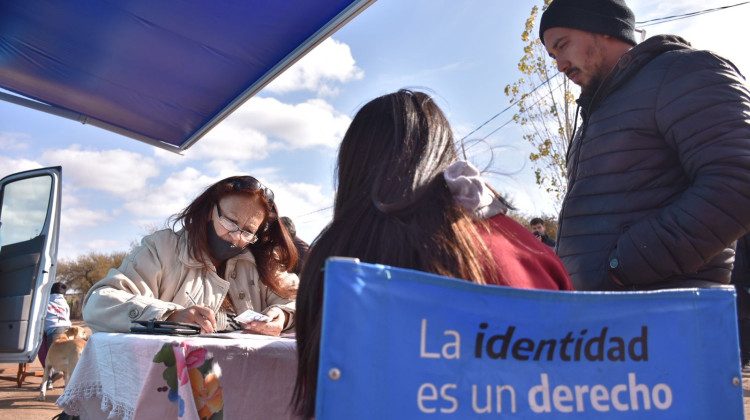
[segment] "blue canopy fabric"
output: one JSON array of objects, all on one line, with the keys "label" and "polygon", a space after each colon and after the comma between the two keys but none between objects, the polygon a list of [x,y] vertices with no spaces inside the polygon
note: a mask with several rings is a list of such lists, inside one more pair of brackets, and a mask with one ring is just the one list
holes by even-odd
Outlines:
[{"label": "blue canopy fabric", "polygon": [[16,95],[0,92],[0,98],[97,126],[176,152],[187,149],[209,130],[311,49],[376,0],[224,0],[220,1],[154,0],[107,1],[103,0],[0,0],[0,88]]}]

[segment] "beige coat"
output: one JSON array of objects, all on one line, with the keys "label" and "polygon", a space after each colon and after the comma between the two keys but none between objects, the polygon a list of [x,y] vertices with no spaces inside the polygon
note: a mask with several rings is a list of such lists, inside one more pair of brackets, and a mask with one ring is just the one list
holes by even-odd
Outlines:
[{"label": "beige coat", "polygon": [[[208,307],[218,314],[221,304],[228,292],[238,314],[248,309],[264,313],[271,307],[280,307],[287,315],[285,331],[292,329],[295,310],[295,300],[280,297],[260,281],[252,253],[247,251],[227,261],[225,272],[229,282],[218,276],[213,265],[206,271],[200,262],[188,256],[186,236],[168,229],[156,232],[143,238],[141,245],[126,257],[119,269],[110,269],[106,277],[98,282],[88,291],[83,304],[83,317],[86,323],[93,331],[113,332],[130,332],[131,321],[152,319],[165,320],[174,310],[183,309],[192,305],[186,293],[190,293],[198,304]],[[283,272],[283,278],[287,285],[295,290],[298,283],[297,275]],[[219,329],[223,328],[223,319],[217,319]]]}]

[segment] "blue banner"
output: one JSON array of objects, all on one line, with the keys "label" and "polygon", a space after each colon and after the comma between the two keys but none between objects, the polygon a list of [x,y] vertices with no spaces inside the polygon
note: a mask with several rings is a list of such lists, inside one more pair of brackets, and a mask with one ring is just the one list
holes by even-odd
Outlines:
[{"label": "blue banner", "polygon": [[688,289],[664,291],[615,293],[597,292],[559,292],[484,286],[421,272],[334,258],[326,266],[321,349],[316,419],[426,419],[433,418],[604,419],[743,419],[743,402],[734,289]]}]

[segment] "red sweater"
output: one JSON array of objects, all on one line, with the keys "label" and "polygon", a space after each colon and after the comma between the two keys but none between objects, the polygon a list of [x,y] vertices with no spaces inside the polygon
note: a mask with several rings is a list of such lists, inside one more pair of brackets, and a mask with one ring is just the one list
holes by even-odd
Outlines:
[{"label": "red sweater", "polygon": [[[479,232],[495,261],[495,268],[498,273],[499,280],[496,284],[505,286],[532,289],[572,290],[572,286],[568,275],[561,261],[550,247],[540,241],[527,229],[509,217],[499,214],[483,222],[488,224],[489,231],[481,225],[477,226]],[[487,266],[488,271],[493,266]]]}]

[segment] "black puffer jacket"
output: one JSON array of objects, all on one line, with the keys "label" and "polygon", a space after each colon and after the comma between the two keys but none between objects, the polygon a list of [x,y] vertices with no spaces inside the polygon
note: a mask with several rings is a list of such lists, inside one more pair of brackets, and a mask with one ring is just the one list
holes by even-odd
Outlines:
[{"label": "black puffer jacket", "polygon": [[[576,290],[608,290],[698,287],[729,283],[734,254],[734,241],[750,230],[750,94],[742,76],[732,64],[710,52],[693,50],[687,42],[677,36],[656,36],[635,47],[625,54],[592,99],[579,98],[584,121],[568,151],[568,192],[561,209],[557,251],[567,269]],[[624,288],[615,283],[609,272],[614,274],[625,284]]]}]

